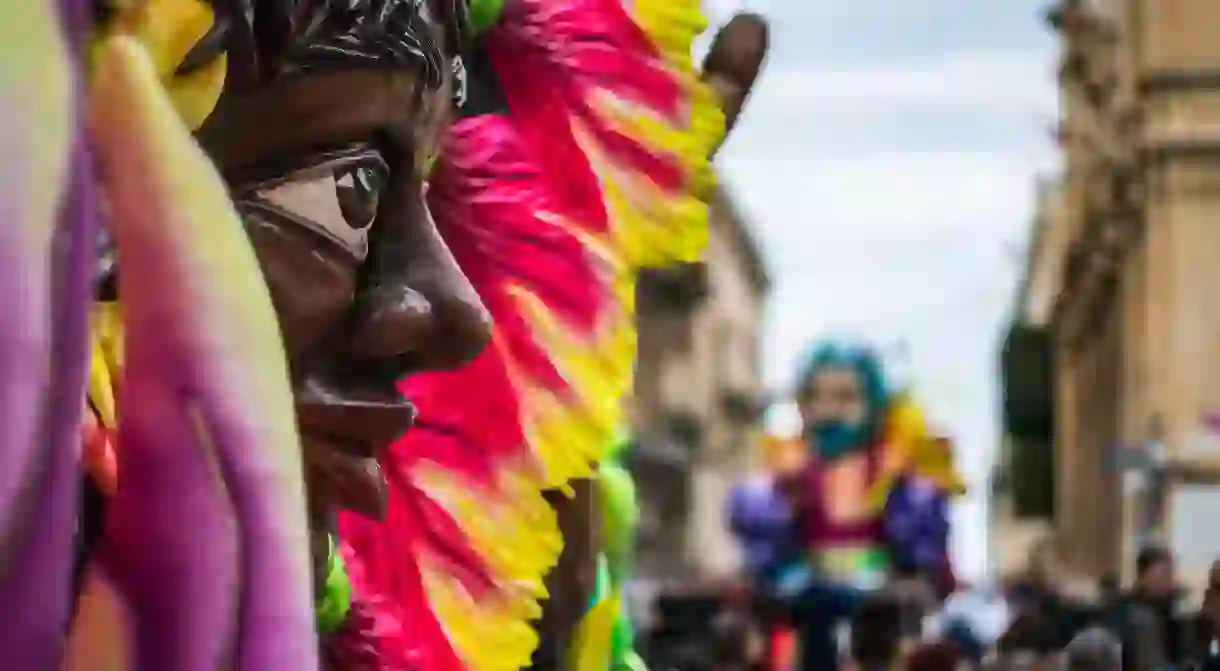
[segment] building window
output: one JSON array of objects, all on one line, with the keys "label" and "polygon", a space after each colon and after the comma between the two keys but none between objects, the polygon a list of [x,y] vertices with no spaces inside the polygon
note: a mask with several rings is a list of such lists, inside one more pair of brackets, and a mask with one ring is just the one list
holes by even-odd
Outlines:
[{"label": "building window", "polygon": [[685,263],[658,268],[643,269],[639,272],[637,283],[637,302],[640,312],[649,312],[690,311],[697,307],[709,297],[710,287],[706,263]]},{"label": "building window", "polygon": [[688,412],[675,411],[667,414],[665,423],[668,434],[677,442],[692,453],[697,453],[701,448],[704,438],[704,430],[701,422],[697,416]]}]

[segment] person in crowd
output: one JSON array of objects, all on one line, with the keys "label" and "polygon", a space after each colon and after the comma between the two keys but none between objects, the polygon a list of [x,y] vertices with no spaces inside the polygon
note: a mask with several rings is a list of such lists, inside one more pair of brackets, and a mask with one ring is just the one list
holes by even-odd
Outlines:
[{"label": "person in crowd", "polygon": [[763,646],[765,641],[750,591],[743,586],[733,585],[726,590],[723,607],[715,616],[712,623],[713,639],[713,658],[716,669],[731,671],[759,667],[767,669],[767,661]]},{"label": "person in crowd", "polygon": [[904,663],[904,671],[957,671],[965,662],[959,649],[950,642],[936,642],[922,645],[915,649]]},{"label": "person in crowd", "polygon": [[1121,600],[1122,595],[1120,586],[1120,582],[1117,576],[1111,573],[1104,576],[1098,581],[1098,604],[1105,610],[1113,609]]},{"label": "person in crowd", "polygon": [[907,566],[895,567],[889,582],[884,588],[887,593],[898,602],[902,615],[903,636],[909,638],[919,638],[925,629],[925,620],[940,607],[941,600],[932,581],[924,574]]},{"label": "person in crowd", "polygon": [[1164,547],[1149,546],[1139,551],[1136,561],[1136,579],[1133,588],[1122,600],[1117,610],[1117,629],[1123,645],[1123,668],[1133,671],[1157,671],[1181,661],[1179,628],[1176,622],[1176,606],[1179,595],[1173,555]]},{"label": "person in crowd", "polygon": [[1124,667],[1122,663],[1122,644],[1114,634],[1104,627],[1096,626],[1086,629],[1074,637],[1064,650],[1066,671],[1121,671]]},{"label": "person in crowd", "polygon": [[1031,549],[1027,561],[1027,569],[1007,582],[1007,595],[1010,606],[1018,613],[1044,613],[1058,611],[1062,600],[1055,585],[1053,563],[1053,549],[1049,540],[1045,540]]},{"label": "person in crowd", "polygon": [[950,623],[944,632],[943,639],[957,651],[959,662],[957,666],[972,670],[981,669],[987,650],[977,632],[972,629],[967,622],[958,620]]},{"label": "person in crowd", "polygon": [[1202,607],[1194,620],[1191,635],[1191,649],[1187,662],[1181,666],[1191,671],[1220,671],[1220,559],[1212,563],[1208,578],[1208,584],[1204,593]]},{"label": "person in crowd", "polygon": [[[882,593],[877,593],[864,598],[859,605],[850,621],[850,668],[856,671],[894,671],[900,664],[903,645],[902,605],[892,596]],[[802,667],[802,671],[822,671],[811,667]]]},{"label": "person in crowd", "polygon": [[964,586],[948,598],[939,612],[929,622],[934,634],[954,644],[961,653],[971,668],[979,669],[986,654],[1004,633],[1010,619],[1010,608],[1004,595],[997,585],[983,584],[976,587]]},{"label": "person in crowd", "polygon": [[1053,666],[1057,651],[1049,622],[1042,616],[1032,612],[1024,612],[1016,616],[1008,629],[997,643],[994,656],[987,668],[999,671],[1049,671]]}]

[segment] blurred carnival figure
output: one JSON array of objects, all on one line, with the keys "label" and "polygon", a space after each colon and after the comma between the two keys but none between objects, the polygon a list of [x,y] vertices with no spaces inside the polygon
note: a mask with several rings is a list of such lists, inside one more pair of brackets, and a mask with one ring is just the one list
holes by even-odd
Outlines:
[{"label": "blurred carnival figure", "polygon": [[951,442],[930,436],[922,416],[909,394],[891,392],[878,354],[864,346],[829,341],[815,348],[799,374],[796,396],[803,427],[799,441],[802,461],[777,478],[777,488],[792,512],[791,545],[798,550],[772,570],[775,594],[792,601],[792,615],[801,639],[801,669],[833,669],[839,656],[834,632],[849,619],[865,594],[893,583],[896,576],[933,586],[939,592],[952,591],[952,571],[948,556],[948,501],[964,490],[953,464]]}]

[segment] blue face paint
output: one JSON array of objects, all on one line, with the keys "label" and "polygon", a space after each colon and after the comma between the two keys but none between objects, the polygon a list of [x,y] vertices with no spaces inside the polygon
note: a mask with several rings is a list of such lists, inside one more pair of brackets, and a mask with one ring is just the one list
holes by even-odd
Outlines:
[{"label": "blue face paint", "polygon": [[853,424],[837,420],[827,420],[812,427],[809,434],[809,438],[812,448],[820,458],[832,460],[853,452],[866,446],[867,431],[865,426],[861,424]]}]

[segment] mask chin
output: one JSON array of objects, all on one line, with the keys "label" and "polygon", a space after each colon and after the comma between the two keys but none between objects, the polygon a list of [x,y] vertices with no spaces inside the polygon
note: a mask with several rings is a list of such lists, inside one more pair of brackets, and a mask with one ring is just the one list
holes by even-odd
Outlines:
[{"label": "mask chin", "polygon": [[865,434],[863,424],[853,424],[837,420],[832,420],[820,423],[813,427],[809,436],[811,446],[819,456],[825,459],[834,459],[863,447]]}]

